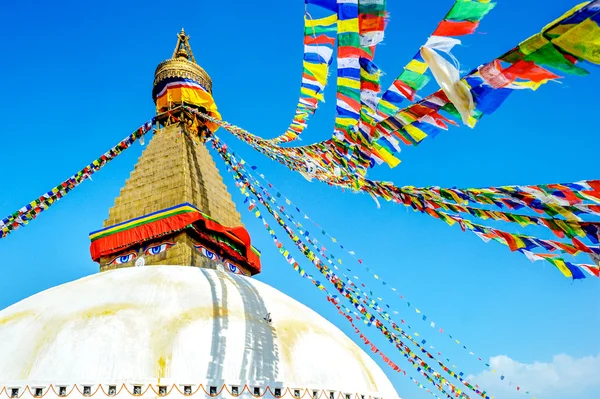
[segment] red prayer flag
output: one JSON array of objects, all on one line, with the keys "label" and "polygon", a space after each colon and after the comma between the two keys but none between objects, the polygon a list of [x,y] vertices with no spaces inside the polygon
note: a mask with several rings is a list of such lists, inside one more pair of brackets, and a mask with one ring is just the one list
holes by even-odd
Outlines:
[{"label": "red prayer flag", "polygon": [[586,182],[593,188],[593,190],[599,192],[600,194],[600,180],[591,180]]},{"label": "red prayer flag", "polygon": [[414,101],[414,96],[416,92],[414,89],[404,82],[400,80],[397,80],[393,82],[393,84],[400,92],[403,96],[411,101]]},{"label": "red prayer flag", "polygon": [[445,20],[441,22],[433,33],[433,35],[438,36],[458,36],[472,34],[478,28],[479,22],[464,21],[460,22],[456,21]]},{"label": "red prayer flag", "polygon": [[338,92],[337,97],[338,99],[343,101],[349,105],[352,109],[358,112],[360,111],[361,107],[361,106],[360,102],[353,99],[343,94],[339,93]]},{"label": "red prayer flag", "polygon": [[585,244],[575,237],[573,237],[572,240],[573,243],[576,248],[583,252],[590,253],[591,253],[591,249],[586,246]]},{"label": "red prayer flag", "polygon": [[553,244],[557,246],[563,250],[571,255],[575,255],[577,252],[582,251],[586,253],[590,253],[593,251],[581,243],[584,246],[581,249],[571,245],[558,242],[553,242]]},{"label": "red prayer flag", "polygon": [[316,44],[320,45],[327,44],[334,46],[335,42],[335,38],[331,38],[325,35],[320,35],[316,37],[306,36],[305,35],[304,43],[307,45]]},{"label": "red prayer flag", "polygon": [[376,15],[361,14],[359,20],[359,25],[360,33],[363,33],[377,31],[383,31],[385,27],[385,21],[384,17]]},{"label": "red prayer flag", "polygon": [[379,84],[373,82],[365,81],[361,81],[361,89],[365,90],[369,90],[373,91],[378,92],[380,91],[380,87]]},{"label": "red prayer flag", "polygon": [[415,116],[418,119],[433,112],[435,112],[436,111],[426,106],[419,104],[413,104],[415,105],[411,105],[408,109],[408,112]]},{"label": "red prayer flag", "polygon": [[[357,47],[349,46],[339,46],[338,49],[338,58],[353,58],[353,57],[357,58],[363,56],[364,51]],[[368,57],[363,57],[366,58]]]},{"label": "red prayer flag", "polygon": [[503,73],[512,80],[519,78],[532,81],[534,82],[538,82],[549,79],[554,79],[559,78],[559,76],[537,65],[533,61],[528,61],[520,60],[513,64],[509,67],[504,70]]},{"label": "red prayer flag", "polygon": [[514,237],[509,233],[504,232],[497,230],[493,230],[497,235],[505,239],[507,244],[512,252],[516,251],[520,248]]}]

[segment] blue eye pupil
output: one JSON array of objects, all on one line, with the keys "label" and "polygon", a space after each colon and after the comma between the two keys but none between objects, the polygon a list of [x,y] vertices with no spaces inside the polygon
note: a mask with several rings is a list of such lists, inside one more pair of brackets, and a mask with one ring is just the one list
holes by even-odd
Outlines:
[{"label": "blue eye pupil", "polygon": [[119,258],[120,262],[126,263],[127,262],[128,262],[131,256],[132,255],[124,255],[126,256],[122,256]]},{"label": "blue eye pupil", "polygon": [[161,252],[161,246],[156,246],[151,248],[151,253],[153,254],[157,254]]}]

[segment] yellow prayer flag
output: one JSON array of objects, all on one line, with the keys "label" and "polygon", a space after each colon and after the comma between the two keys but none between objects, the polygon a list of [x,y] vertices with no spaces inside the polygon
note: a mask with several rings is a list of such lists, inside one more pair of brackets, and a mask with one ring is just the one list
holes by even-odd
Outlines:
[{"label": "yellow prayer flag", "polygon": [[354,19],[343,20],[339,20],[338,23],[338,34],[341,33],[346,33],[359,32],[359,22],[358,18],[354,18]]},{"label": "yellow prayer flag", "polygon": [[357,123],[357,120],[353,118],[337,118],[335,122],[343,126],[348,126],[353,125]]},{"label": "yellow prayer flag", "polygon": [[535,91],[542,85],[548,82],[548,80],[547,79],[539,82],[529,81],[519,82],[515,82],[511,84],[530,89],[534,91]]},{"label": "yellow prayer flag", "polygon": [[426,136],[427,138],[427,134],[420,129],[411,124],[407,124],[409,125],[404,126],[404,130],[417,142],[418,142],[422,141]]},{"label": "yellow prayer flag", "polygon": [[381,75],[381,71],[377,70],[373,73],[369,73],[364,69],[361,68],[360,73],[361,78],[365,78],[371,80],[377,80],[379,79]]},{"label": "yellow prayer flag", "polygon": [[596,64],[600,64],[600,26],[594,20],[587,19],[560,36],[552,40],[552,43],[558,46],[577,57]]},{"label": "yellow prayer flag", "polygon": [[383,108],[393,110],[392,114],[394,114],[398,112],[400,108],[385,100],[381,99],[379,102],[379,105]]},{"label": "yellow prayer flag", "polygon": [[549,259],[561,272],[564,276],[568,278],[572,278],[573,276],[571,272],[567,267],[563,259]]},{"label": "yellow prayer flag", "polygon": [[577,25],[578,24],[562,24],[564,25],[559,25],[551,29],[546,32],[548,36],[559,36],[565,33]]},{"label": "yellow prayer flag", "polygon": [[340,86],[349,87],[355,89],[359,89],[361,88],[361,84],[359,80],[341,77],[337,79],[337,84]]},{"label": "yellow prayer flag", "polygon": [[387,163],[390,168],[393,168],[400,164],[400,160],[394,156],[386,149],[377,143],[374,143],[372,149],[376,156],[377,156],[381,159]]},{"label": "yellow prayer flag", "polygon": [[306,17],[305,18],[305,26],[307,27],[326,26],[330,26],[336,23],[337,21],[337,14],[333,14],[333,15],[324,18],[314,19],[310,19]]},{"label": "yellow prayer flag", "polygon": [[324,100],[324,94],[322,93],[317,93],[313,90],[305,87],[301,87],[301,93],[312,98],[318,99],[319,101],[323,102]]},{"label": "yellow prayer flag", "polygon": [[448,190],[447,193],[450,194],[450,195],[457,204],[460,204],[465,202],[467,201],[462,200],[454,191],[450,190]]},{"label": "yellow prayer flag", "polygon": [[327,82],[328,66],[327,64],[316,64],[305,62],[303,67],[306,69],[316,78],[319,83],[324,84]]},{"label": "yellow prayer flag", "polygon": [[472,128],[475,126],[478,120],[474,117],[469,115],[467,125]]},{"label": "yellow prayer flag", "polygon": [[544,37],[541,33],[532,36],[519,44],[519,48],[523,54],[528,55],[540,49],[545,45],[549,43],[549,40]]},{"label": "yellow prayer flag", "polygon": [[413,59],[406,65],[405,69],[421,74],[423,74],[427,71],[428,67],[426,63]]},{"label": "yellow prayer flag", "polygon": [[442,216],[443,220],[450,226],[453,226],[456,222],[457,221],[452,218],[447,216]]}]

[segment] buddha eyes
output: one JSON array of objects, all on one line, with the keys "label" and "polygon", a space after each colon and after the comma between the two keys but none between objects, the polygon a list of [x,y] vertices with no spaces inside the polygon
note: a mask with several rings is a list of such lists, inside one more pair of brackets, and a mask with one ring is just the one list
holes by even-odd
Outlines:
[{"label": "buddha eyes", "polygon": [[212,260],[216,260],[216,258],[217,258],[215,253],[203,247],[201,249],[202,254],[206,257]]},{"label": "buddha eyes", "polygon": [[145,249],[144,254],[150,256],[159,254],[165,251],[175,245],[175,243],[173,242],[164,242],[162,243],[150,246]]},{"label": "buddha eyes", "polygon": [[224,258],[220,256],[214,252],[199,244],[195,244],[194,247],[204,256],[209,259],[213,261],[217,261],[222,262],[222,265],[224,265],[226,271],[236,274],[242,275],[246,275],[240,267]]},{"label": "buddha eyes", "polygon": [[130,252],[130,253],[116,257],[110,262],[109,261],[108,265],[120,265],[131,261],[137,257],[137,254],[134,252]]},{"label": "buddha eyes", "polygon": [[235,274],[237,274],[244,275],[240,268],[234,264],[230,262],[226,262],[227,267],[229,271]]},{"label": "buddha eyes", "polygon": [[[175,245],[177,243],[171,242],[162,242],[162,243],[149,246],[143,252],[144,255],[150,256],[159,254],[165,251]],[[132,261],[138,258],[137,252],[132,251],[126,254],[115,257],[108,265],[121,265]]]},{"label": "buddha eyes", "polygon": [[217,260],[217,255],[213,252],[201,245],[194,245],[197,250],[201,252],[204,256],[211,260]]}]

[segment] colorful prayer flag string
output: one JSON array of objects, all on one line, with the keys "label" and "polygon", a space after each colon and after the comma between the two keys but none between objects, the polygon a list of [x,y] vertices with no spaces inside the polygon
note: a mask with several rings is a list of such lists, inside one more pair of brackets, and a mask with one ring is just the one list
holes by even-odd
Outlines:
[{"label": "colorful prayer flag string", "polygon": [[89,178],[117,156],[150,131],[154,123],[154,119],[142,125],[131,134],[116,145],[112,147],[100,157],[93,161],[88,165],[61,183],[31,202],[1,220],[0,221],[0,238],[3,238],[17,229],[28,224],[32,220],[36,218],[42,212],[46,210],[53,204],[59,200],[84,181]]},{"label": "colorful prayer flag string", "polygon": [[[416,359],[418,363],[417,369],[422,373],[426,371],[433,374],[433,379],[429,380],[434,384],[436,380],[441,384],[447,384],[454,392],[458,393],[458,397],[469,397],[463,392],[457,388],[433,369],[414,352],[409,349],[395,334],[391,333],[376,316],[371,314],[361,305],[360,296],[358,300],[353,289],[348,287],[330,268],[323,264],[319,257],[306,246],[303,241],[283,220],[244,177],[242,164],[238,163],[233,164],[231,155],[221,146],[215,137],[212,143],[224,160],[228,162],[239,178],[243,180],[243,186],[250,191],[278,222],[285,230],[300,250],[338,290],[343,295],[350,300],[361,312],[368,323],[374,323],[381,332],[390,340],[396,344],[396,346],[407,359]],[[461,376],[450,369],[432,355],[415,340],[396,325],[392,324],[393,329],[409,340],[431,359],[435,361],[444,371],[484,398],[490,397],[485,392],[465,381]],[[385,321],[389,319],[384,317]]]},{"label": "colorful prayer flag string", "polygon": [[307,126],[309,117],[316,112],[319,103],[324,101],[324,90],[327,84],[329,68],[332,63],[335,39],[331,34],[337,31],[337,13],[332,13],[322,18],[313,19],[308,11],[309,1],[305,6],[304,41],[303,70],[301,87],[299,100],[292,123],[282,135],[269,140],[273,144],[286,143],[298,139]]},{"label": "colorful prayer flag string", "polygon": [[[539,33],[497,59],[474,70],[456,83],[467,97],[472,97],[473,106],[460,107],[449,91],[441,90],[401,110],[393,116],[377,123],[374,133],[371,129],[362,129],[358,132],[339,130],[333,138],[307,146],[293,147],[280,147],[235,127],[230,130],[236,136],[267,156],[302,174],[309,179],[315,178],[328,184],[359,190],[368,190],[375,195],[381,190],[384,198],[394,196],[381,187],[371,190],[371,183],[364,180],[366,169],[384,161],[393,167],[399,162],[394,153],[400,151],[399,142],[409,145],[417,145],[427,137],[435,137],[440,131],[448,128],[448,124],[456,124],[451,118],[458,117],[472,125],[485,114],[492,114],[515,89],[534,89],[558,76],[544,68],[553,68],[565,73],[580,75],[586,73],[578,64],[584,61],[595,63],[597,60],[590,51],[582,51],[580,56],[573,56],[564,49],[578,45],[588,48],[593,45],[594,38],[600,36],[600,28],[596,29],[598,16],[598,1],[593,1],[564,15]],[[455,19],[460,16],[470,18],[469,10],[460,5],[452,14]],[[365,122],[378,120],[364,111]],[[582,35],[580,24],[589,30],[589,36]],[[473,26],[474,21],[466,20],[466,25]],[[356,103],[350,110],[360,110]],[[439,49],[442,42],[438,41],[434,47]],[[381,136],[374,140],[370,136]]]},{"label": "colorful prayer flag string", "polygon": [[[301,277],[308,278],[317,288],[325,293],[328,301],[337,308],[340,313],[345,315],[344,318],[350,322],[354,328],[356,333],[359,334],[364,344],[370,347],[373,352],[379,354],[383,361],[395,371],[402,373],[415,383],[419,388],[424,389],[430,394],[439,399],[439,397],[432,391],[407,374],[373,344],[362,333],[354,324],[351,316],[346,316],[345,314],[354,314],[360,319],[366,320],[364,315],[352,311],[337,300],[335,295],[330,294],[323,284],[316,280],[301,267],[277,237],[274,231],[263,217],[260,211],[256,210],[256,204],[253,199],[247,209],[257,218],[261,220],[265,228],[271,236],[279,252]],[[242,194],[246,196],[247,202],[250,195],[244,188],[248,186],[243,182],[241,175],[237,176],[234,172],[234,178],[238,187]],[[422,370],[417,370],[425,375],[427,379],[441,391],[446,394],[446,397],[451,398],[445,391]],[[235,165],[224,157],[232,173]],[[415,361],[407,357],[412,364],[416,366]],[[278,224],[283,224],[280,220]],[[370,320],[366,324],[370,325]]]},{"label": "colorful prayer flag string", "polygon": [[[276,191],[275,195],[271,194],[268,189],[255,178],[251,172],[246,169],[246,175],[253,183],[253,184],[261,189],[269,202],[277,205],[277,209],[291,222],[315,249],[317,253],[320,253],[334,269],[340,270],[331,259],[336,259],[342,268],[341,258],[332,255],[326,255],[328,251],[324,244],[320,243],[316,237],[308,232],[306,228],[290,214],[286,211],[284,206],[277,203],[277,198],[282,197],[286,204],[297,211],[303,218],[311,221],[316,228],[324,235],[328,236],[332,242],[336,244],[344,251],[358,262],[370,274],[377,280],[389,288],[402,299],[411,307],[411,303],[395,288],[391,287],[382,277],[365,265],[363,261],[357,257],[354,251],[350,251],[338,240],[332,236],[317,223],[301,210],[297,205],[275,188],[273,184],[267,180],[263,174],[259,173],[260,178],[265,181],[268,187]],[[360,291],[361,295],[368,300],[368,306],[374,310],[376,306],[380,311],[386,306],[392,314],[400,314],[389,306],[381,297],[377,297],[371,290],[370,295],[377,298],[381,302],[379,303],[369,298],[369,294],[352,282],[350,278],[342,272],[342,275],[346,280],[348,284]],[[486,363],[483,359],[468,349],[466,345],[451,335],[447,333],[445,335],[453,342],[460,346],[472,356],[475,357],[494,372],[498,371],[491,368],[490,364]],[[438,329],[440,333],[444,333],[444,329],[438,325],[418,308],[413,306],[420,319],[434,329]],[[511,386],[519,387],[512,381],[500,378]],[[366,291],[369,288],[362,282],[362,286]],[[352,272],[352,268],[345,266],[347,271]],[[421,334],[415,331],[414,336],[420,336]],[[438,356],[444,356],[441,352],[437,351]],[[424,345],[427,341],[424,339],[420,342]],[[407,324],[408,329],[412,329],[411,325]],[[353,276],[356,280],[360,280],[357,276]],[[402,318],[401,320],[402,324],[406,323]],[[256,170],[256,166],[249,169]],[[452,360],[446,358],[447,363]]]},{"label": "colorful prayer flag string", "polygon": [[[580,252],[588,253],[595,261],[600,254],[600,248],[585,245],[574,237],[573,240],[574,244],[561,243],[553,240],[546,240],[514,234],[474,224],[456,216],[451,216],[430,207],[425,208],[418,206],[404,190],[389,183],[372,181],[361,178],[356,188],[372,195],[377,196],[413,207],[445,221],[450,224],[459,223],[465,229],[484,234],[484,238],[491,234],[494,239],[509,246],[513,251],[520,250],[530,250],[530,248],[542,248],[552,251],[557,250],[574,255]],[[544,259],[558,267],[565,276],[576,278],[585,278],[585,276],[579,269],[585,270],[591,274],[596,275],[596,269],[594,265],[565,263],[563,268],[563,259],[557,261],[553,256],[549,256]],[[589,184],[582,191],[586,191],[579,196],[595,198],[596,193]],[[223,121],[216,121],[224,128],[233,132],[238,132],[242,130]],[[594,224],[588,224],[586,228],[591,229],[596,228]],[[551,205],[539,205],[544,210]],[[201,114],[201,116],[210,120],[209,116]],[[575,188],[575,182],[568,187]],[[560,223],[559,219],[554,219],[555,223]],[[553,211],[560,213],[554,206]],[[557,185],[551,185],[555,191]],[[529,206],[535,206],[532,201]],[[587,204],[588,208],[593,205]],[[580,206],[586,204],[576,204]]]},{"label": "colorful prayer flag string", "polygon": [[377,126],[377,130],[385,137],[391,135],[398,137],[407,145],[417,145],[427,136],[435,137],[441,130],[447,130],[448,119],[439,115],[440,110],[452,117],[460,117],[472,126],[485,114],[492,114],[514,90],[527,89],[535,90],[548,81],[558,79],[559,76],[544,68],[551,68],[566,74],[584,75],[589,73],[576,64],[585,61],[598,64],[599,59],[593,56],[590,50],[577,51],[573,48],[593,48],[593,43],[600,35],[600,26],[598,28],[600,3],[596,0],[576,7],[568,12],[538,33],[495,60],[472,71],[459,81],[453,82],[464,89],[464,98],[470,97],[471,105],[466,109],[454,98],[450,89],[445,88],[408,107],[383,121]]}]

